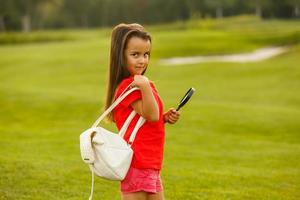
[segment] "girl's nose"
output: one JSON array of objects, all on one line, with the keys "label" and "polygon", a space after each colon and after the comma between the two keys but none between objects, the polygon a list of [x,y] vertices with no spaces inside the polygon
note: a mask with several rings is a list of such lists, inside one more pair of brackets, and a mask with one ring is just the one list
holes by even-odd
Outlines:
[{"label": "girl's nose", "polygon": [[139,63],[143,64],[147,62],[147,58],[146,58],[143,56],[141,56],[139,60]]}]

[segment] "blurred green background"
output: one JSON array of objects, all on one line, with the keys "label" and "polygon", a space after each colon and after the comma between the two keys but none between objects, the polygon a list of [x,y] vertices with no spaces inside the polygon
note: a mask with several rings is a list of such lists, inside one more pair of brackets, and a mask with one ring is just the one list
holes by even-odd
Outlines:
[{"label": "blurred green background", "polygon": [[[183,20],[172,19],[148,23],[142,19],[121,20],[118,22],[146,22],[145,27],[153,37],[151,61],[146,76],[155,82],[166,109],[177,106],[178,102],[189,87],[193,87],[197,90],[191,100],[181,111],[181,120],[175,125],[167,125],[164,166],[162,173],[166,199],[173,200],[211,199],[215,200],[236,199],[280,199],[295,200],[300,198],[300,92],[300,21],[296,19],[295,9],[291,9],[293,19],[276,19],[265,14],[262,8],[262,16],[246,15],[227,17],[225,8],[222,17],[214,18],[215,9],[202,10],[195,7],[194,14]],[[76,24],[72,29],[53,30],[43,30],[32,23],[29,33],[17,32],[22,30],[22,23],[16,24],[12,32],[6,28],[0,35],[0,199],[87,199],[90,191],[90,172],[87,165],[81,161],[79,149],[79,134],[90,126],[102,111],[104,100],[108,65],[111,24],[98,24],[105,27],[79,29]],[[288,51],[278,56],[258,62],[230,63],[218,62],[174,65],[162,65],[160,59],[164,58],[232,54],[250,52],[265,47],[286,47]],[[120,199],[118,183],[96,178],[94,199]],[[106,127],[116,131],[114,124],[102,124]]]},{"label": "blurred green background", "polygon": [[0,31],[22,30],[24,32],[29,32],[32,30],[52,29],[78,27],[82,28],[99,27],[109,27],[121,22],[132,21],[144,24],[158,24],[176,21],[183,21],[191,19],[208,18],[215,18],[222,19],[223,17],[249,14],[266,19],[274,18],[299,19],[300,15],[300,0],[0,0]]}]

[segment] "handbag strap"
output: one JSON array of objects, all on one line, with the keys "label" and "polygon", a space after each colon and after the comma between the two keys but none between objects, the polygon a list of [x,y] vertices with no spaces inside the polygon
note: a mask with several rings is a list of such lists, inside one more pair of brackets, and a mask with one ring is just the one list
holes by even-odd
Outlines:
[{"label": "handbag strap", "polygon": [[123,138],[130,123],[132,121],[136,114],[137,113],[133,110],[127,118],[119,132],[119,136]]},{"label": "handbag strap", "polygon": [[[127,89],[131,87],[131,83],[130,85],[128,85],[120,95],[105,112],[98,118],[92,126],[94,128],[110,113],[122,100],[131,93],[136,90],[140,90],[138,89],[140,88],[134,87],[127,91]],[[140,127],[144,124],[146,120],[142,117],[140,116],[130,136],[128,144],[131,146],[133,142]],[[120,136],[123,138],[129,125],[133,119],[136,114],[137,113],[133,110],[127,118],[120,130],[119,132],[119,136]]]},{"label": "handbag strap", "polygon": [[91,179],[91,189],[90,193],[89,200],[92,200],[94,188],[94,175],[93,164],[89,164],[89,167],[91,171],[91,176],[92,174]]},{"label": "handbag strap", "polygon": [[128,146],[131,146],[135,139],[137,132],[142,125],[143,125],[146,120],[142,117],[140,117],[137,122],[135,127],[130,136],[128,144],[130,145]]},{"label": "handbag strap", "polygon": [[111,105],[107,110],[105,110],[103,114],[96,120],[92,126],[93,128],[97,127],[98,124],[113,110],[122,100],[132,92],[139,89],[140,88],[134,87],[132,88],[126,92],[125,91],[132,85],[130,85],[126,87],[122,93]]}]

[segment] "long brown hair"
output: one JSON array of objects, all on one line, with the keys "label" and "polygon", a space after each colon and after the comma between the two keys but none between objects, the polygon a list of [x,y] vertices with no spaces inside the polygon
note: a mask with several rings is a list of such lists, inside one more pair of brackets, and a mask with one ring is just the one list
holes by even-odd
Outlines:
[{"label": "long brown hair", "polygon": [[[126,48],[128,40],[133,37],[139,37],[145,40],[149,40],[151,43],[151,37],[149,33],[145,31],[142,25],[136,24],[125,24],[121,23],[113,28],[111,39],[110,59],[108,80],[107,91],[106,101],[105,110],[111,105],[114,100],[115,91],[122,80],[129,77],[131,73],[127,69],[127,67],[125,63],[125,59],[124,52]],[[113,116],[111,112],[108,116],[108,121],[113,121]]]}]

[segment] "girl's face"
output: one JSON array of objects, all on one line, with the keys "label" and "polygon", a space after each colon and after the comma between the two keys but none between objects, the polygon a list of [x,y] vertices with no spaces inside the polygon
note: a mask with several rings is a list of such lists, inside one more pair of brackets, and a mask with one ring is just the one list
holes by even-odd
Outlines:
[{"label": "girl's face", "polygon": [[152,43],[148,40],[143,39],[139,37],[133,37],[128,40],[126,48],[124,54],[125,52],[125,61],[128,72],[129,71],[132,76],[137,75],[142,75],[142,74],[146,69],[148,65],[150,52],[151,44]]}]

